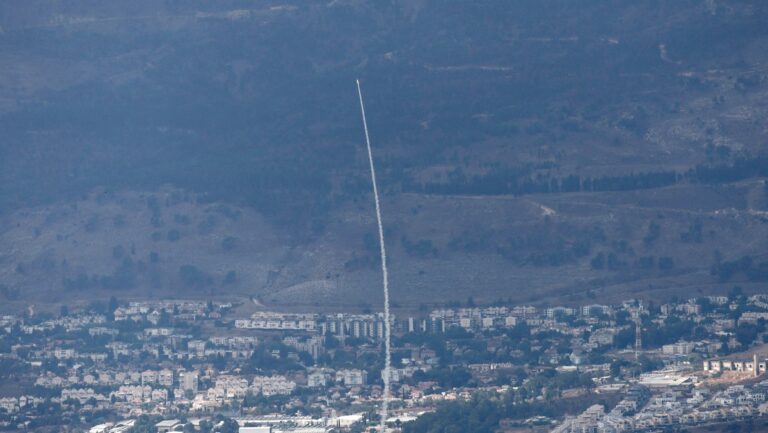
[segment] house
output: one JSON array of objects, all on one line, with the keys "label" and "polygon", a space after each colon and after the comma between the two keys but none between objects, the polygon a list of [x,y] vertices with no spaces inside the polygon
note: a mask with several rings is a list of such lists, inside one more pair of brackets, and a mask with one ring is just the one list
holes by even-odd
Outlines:
[{"label": "house", "polygon": [[296,384],[282,376],[275,375],[275,376],[254,376],[251,386],[251,389],[254,394],[262,394],[265,396],[290,394],[296,388]]},{"label": "house", "polygon": [[158,422],[155,426],[157,433],[166,433],[172,431],[176,431],[182,427],[182,423],[177,419],[172,419],[170,420],[165,420]]},{"label": "house", "polygon": [[58,349],[54,350],[53,354],[56,359],[71,359],[75,357],[76,353],[74,349]]},{"label": "house", "polygon": [[169,387],[173,385],[174,381],[174,374],[172,370],[168,369],[164,369],[159,371],[157,375],[157,383],[163,386]]},{"label": "house", "polygon": [[273,432],[271,426],[261,426],[257,427],[240,427],[238,431],[238,433],[269,433]]},{"label": "house", "polygon": [[310,373],[307,377],[308,384],[306,385],[309,387],[322,387],[326,386],[327,382],[327,376],[324,372],[320,371],[315,371],[317,372]]},{"label": "house", "polygon": [[337,371],[336,376],[336,381],[341,382],[346,386],[360,386],[365,384],[367,380],[367,372],[362,370],[352,369],[346,369]]},{"label": "house", "polygon": [[614,328],[604,328],[596,330],[590,335],[589,339],[589,343],[596,346],[602,346],[609,345],[613,344],[614,339],[617,332]]},{"label": "house", "polygon": [[197,392],[199,383],[199,375],[197,371],[186,371],[181,373],[180,384],[182,390],[187,391]]},{"label": "house", "polygon": [[685,355],[689,354],[693,351],[695,347],[695,343],[682,341],[672,344],[662,345],[662,353],[666,355]]},{"label": "house", "polygon": [[156,383],[157,381],[157,371],[147,370],[141,373],[141,383],[143,384]]}]

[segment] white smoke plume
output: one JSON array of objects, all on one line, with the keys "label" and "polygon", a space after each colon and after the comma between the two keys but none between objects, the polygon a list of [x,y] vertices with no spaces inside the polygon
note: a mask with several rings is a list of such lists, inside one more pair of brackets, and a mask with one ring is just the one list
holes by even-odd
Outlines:
[{"label": "white smoke plume", "polygon": [[357,87],[364,128],[374,196],[379,237],[381,261],[383,281],[384,301],[384,329],[385,365],[383,375],[384,386],[381,413],[380,430],[385,432],[385,423],[388,416],[388,406],[391,394],[390,373],[391,369],[390,326],[389,296],[388,275],[385,244],[380,202],[379,198],[372,152],[361,89],[359,80],[356,80]]}]

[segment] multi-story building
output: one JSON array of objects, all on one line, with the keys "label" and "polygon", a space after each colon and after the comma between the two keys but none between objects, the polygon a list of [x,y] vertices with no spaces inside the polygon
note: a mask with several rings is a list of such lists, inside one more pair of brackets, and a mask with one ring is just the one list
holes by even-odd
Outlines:
[{"label": "multi-story building", "polygon": [[197,371],[184,371],[180,373],[180,388],[184,391],[197,392],[199,384],[199,375]]},{"label": "multi-story building", "polygon": [[367,372],[362,370],[354,369],[345,369],[336,371],[336,381],[342,383],[346,386],[359,386],[364,385],[367,381]]}]

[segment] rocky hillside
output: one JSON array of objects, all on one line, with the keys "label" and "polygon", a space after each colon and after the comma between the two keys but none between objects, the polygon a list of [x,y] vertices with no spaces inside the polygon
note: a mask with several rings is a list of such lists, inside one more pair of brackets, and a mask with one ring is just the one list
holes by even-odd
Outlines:
[{"label": "rocky hillside", "polygon": [[[470,297],[478,301],[551,302],[579,303],[639,296],[653,299],[697,293],[718,293],[737,284],[747,290],[764,288],[768,278],[766,185],[764,179],[723,185],[684,185],[634,192],[535,194],[524,196],[447,196],[412,194],[390,194],[384,200],[394,302],[399,307],[414,308],[420,304],[463,302]],[[3,219],[0,241],[4,249],[0,264],[0,287],[6,308],[17,308],[28,303],[60,303],[117,296],[122,298],[163,297],[251,297],[267,305],[292,308],[335,307],[371,308],[380,303],[377,249],[371,203],[361,202],[335,210],[321,234],[309,241],[300,241],[252,209],[229,204],[205,203],[197,195],[170,188],[149,192],[108,192],[101,189],[80,200],[18,211]],[[687,205],[691,196],[698,197],[696,205]]]},{"label": "rocky hillside", "polygon": [[106,296],[255,296],[263,302],[284,305],[373,305],[380,301],[370,191],[353,78],[362,78],[383,190],[396,302],[406,305],[465,299],[574,302],[623,296],[668,296],[692,290],[717,291],[736,284],[756,288],[768,281],[766,231],[768,156],[768,5],[747,1],[698,0],[627,2],[545,0],[534,2],[500,0],[472,3],[437,0],[256,1],[114,2],[32,0],[0,4],[0,129],[0,297],[20,303]]}]

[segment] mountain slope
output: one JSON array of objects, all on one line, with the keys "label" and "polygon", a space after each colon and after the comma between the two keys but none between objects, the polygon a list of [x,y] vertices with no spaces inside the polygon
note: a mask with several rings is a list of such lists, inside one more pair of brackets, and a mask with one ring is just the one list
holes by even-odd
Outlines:
[{"label": "mountain slope", "polygon": [[[130,290],[158,295],[254,295],[275,303],[372,304],[377,283],[368,180],[353,78],[362,78],[384,196],[384,216],[390,233],[396,298],[406,303],[467,298],[533,300],[661,291],[672,294],[682,286],[716,290],[724,285],[763,283],[766,196],[768,29],[768,6],[748,1],[650,1],[639,4],[614,1],[492,1],[473,3],[431,0],[298,2],[255,1],[111,2],[37,0],[0,6],[0,134],[1,282],[11,296],[39,300],[82,283],[65,297]],[[214,211],[211,203],[237,210],[245,218],[203,233],[196,228]],[[154,221],[147,197],[180,194],[189,200],[162,209],[163,222]],[[126,256],[136,265],[132,289],[112,287]],[[249,240],[243,250],[221,251],[225,237]],[[114,247],[132,245],[137,253],[112,258]],[[147,255],[162,246],[154,274]],[[112,228],[116,212],[124,216],[125,229]],[[177,213],[189,216],[189,226],[170,220]],[[90,233],[84,228],[93,216],[102,224]],[[222,284],[229,270],[236,270],[237,283]],[[169,230],[179,230],[179,241],[167,241]],[[46,221],[63,213],[61,225]],[[151,240],[157,230],[165,241]]]}]

